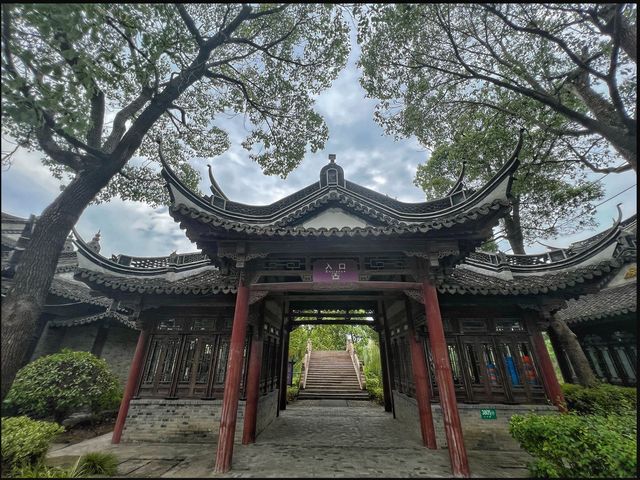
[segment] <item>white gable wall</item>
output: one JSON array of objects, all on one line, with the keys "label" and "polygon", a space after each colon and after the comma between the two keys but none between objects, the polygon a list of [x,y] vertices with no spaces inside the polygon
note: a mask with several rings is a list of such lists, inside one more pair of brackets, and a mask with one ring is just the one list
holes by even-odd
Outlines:
[{"label": "white gable wall", "polygon": [[329,208],[309,219],[302,224],[302,227],[307,228],[334,228],[351,227],[349,228],[372,226],[362,219],[339,208]]}]

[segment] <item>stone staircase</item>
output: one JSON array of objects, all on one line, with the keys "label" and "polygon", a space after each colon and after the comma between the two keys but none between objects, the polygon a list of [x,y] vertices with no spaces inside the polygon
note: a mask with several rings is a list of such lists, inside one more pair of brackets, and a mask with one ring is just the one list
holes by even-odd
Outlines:
[{"label": "stone staircase", "polygon": [[298,399],[336,399],[359,400],[368,400],[369,396],[366,390],[360,389],[356,372],[348,351],[312,351],[310,358],[306,387],[300,390]]}]

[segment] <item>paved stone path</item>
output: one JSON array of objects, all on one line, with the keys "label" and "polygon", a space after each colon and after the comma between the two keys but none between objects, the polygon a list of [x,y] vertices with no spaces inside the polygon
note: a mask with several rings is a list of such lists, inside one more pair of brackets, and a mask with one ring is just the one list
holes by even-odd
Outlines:
[{"label": "paved stone path", "polygon": [[[223,475],[214,475],[215,444],[177,444],[155,443],[110,445],[110,433],[72,446],[53,445],[48,457],[50,462],[73,461],[78,455],[91,451],[111,451],[119,457],[119,475],[129,477],[308,477],[396,477],[452,477],[447,449],[430,450],[425,448],[417,435],[405,429],[380,407],[369,402],[337,400],[303,400],[290,405],[259,435],[255,444],[234,446],[233,470]],[[513,452],[468,451],[472,477],[497,478],[527,477],[526,463],[532,459],[524,452]]]}]

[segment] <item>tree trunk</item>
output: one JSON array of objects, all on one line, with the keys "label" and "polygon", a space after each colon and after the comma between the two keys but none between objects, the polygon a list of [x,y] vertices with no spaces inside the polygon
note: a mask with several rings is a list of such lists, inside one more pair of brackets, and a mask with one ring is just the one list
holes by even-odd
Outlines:
[{"label": "tree trunk", "polygon": [[519,210],[519,199],[515,198],[513,201],[512,212],[504,217],[505,234],[508,241],[514,254],[526,254],[524,243]]},{"label": "tree trunk", "polygon": [[561,348],[566,352],[577,378],[578,383],[585,387],[595,386],[598,382],[579,343],[575,334],[570,329],[564,321],[557,319],[553,319],[550,324],[551,329],[555,335]]},{"label": "tree trunk", "polygon": [[104,167],[91,172],[79,174],[43,212],[37,220],[32,236],[22,255],[14,276],[13,284],[2,304],[1,337],[1,359],[2,363],[1,394],[3,401],[8,392],[18,370],[28,362],[27,354],[31,343],[24,339],[31,338],[38,330],[42,308],[46,299],[60,253],[71,230],[88,204],[107,183],[113,174]]}]

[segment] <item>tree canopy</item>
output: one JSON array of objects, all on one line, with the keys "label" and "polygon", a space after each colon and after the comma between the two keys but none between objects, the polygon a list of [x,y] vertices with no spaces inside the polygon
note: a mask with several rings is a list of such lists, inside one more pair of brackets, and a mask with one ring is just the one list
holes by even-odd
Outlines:
[{"label": "tree canopy", "polygon": [[[37,324],[64,241],[86,207],[92,201],[106,200],[114,196],[157,204],[168,200],[155,161],[160,142],[166,162],[193,188],[197,186],[198,174],[188,160],[218,155],[228,147],[228,136],[218,122],[230,114],[243,114],[249,131],[243,145],[265,173],[284,176],[301,161],[307,148],[315,151],[323,146],[329,132],[323,120],[313,109],[315,95],[328,86],[345,64],[349,50],[348,27],[341,8],[327,4],[2,4],[2,133],[16,140],[18,145],[43,152],[54,175],[70,180],[56,199],[42,212],[17,266],[12,286],[2,304],[2,399],[6,394],[30,346],[23,339],[36,336]],[[2,163],[12,161],[10,151]]]},{"label": "tree canopy", "polygon": [[313,110],[314,96],[329,85],[343,67],[349,52],[348,27],[339,9],[329,5],[309,4],[243,6],[239,4],[4,4],[3,8],[2,95],[3,134],[14,138],[20,146],[45,152],[47,162],[56,177],[73,175],[109,161],[109,156],[128,149],[136,157],[118,171],[96,199],[101,202],[114,196],[158,204],[168,200],[159,172],[156,141],[161,140],[164,156],[190,187],[197,189],[199,175],[190,162],[193,158],[218,156],[229,147],[228,134],[221,119],[243,114],[249,131],[243,145],[265,173],[285,176],[301,161],[307,148],[317,151],[329,136],[324,120]]},{"label": "tree canopy", "polygon": [[[515,123],[535,127],[554,133],[570,155],[563,159],[602,172],[637,169],[637,90],[636,7],[630,4],[377,4],[359,11],[359,39],[363,52],[360,63],[363,68],[362,84],[368,95],[380,99],[374,117],[388,132],[400,136],[414,135],[426,146],[432,148],[439,142],[451,141],[457,117],[480,110],[501,112]],[[534,108],[514,109],[523,98],[533,100]],[[611,166],[617,155],[627,162],[621,166]]]}]

